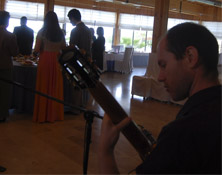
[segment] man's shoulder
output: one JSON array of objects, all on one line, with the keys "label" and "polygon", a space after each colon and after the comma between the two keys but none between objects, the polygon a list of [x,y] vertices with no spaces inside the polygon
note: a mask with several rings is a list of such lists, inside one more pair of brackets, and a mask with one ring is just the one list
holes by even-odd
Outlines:
[{"label": "man's shoulder", "polygon": [[31,27],[26,26],[27,28],[27,30],[31,31],[29,32],[34,32],[33,29],[29,28]]},{"label": "man's shoulder", "polygon": [[15,26],[14,29],[18,29],[22,27],[20,26]]},{"label": "man's shoulder", "polygon": [[3,38],[11,39],[15,39],[16,37],[16,35],[15,34],[10,32],[6,30],[2,31],[1,35],[5,37]]},{"label": "man's shoulder", "polygon": [[25,26],[20,29],[20,30],[24,32],[28,32],[29,34],[34,32],[33,29],[29,28],[31,27]]},{"label": "man's shoulder", "polygon": [[21,27],[20,26],[16,26],[15,28],[14,26],[14,31],[19,31]]},{"label": "man's shoulder", "polygon": [[81,23],[79,24],[74,28],[72,29],[71,33],[86,33],[84,34],[89,33],[91,37],[91,33],[89,28],[83,23],[84,24]]},{"label": "man's shoulder", "polygon": [[82,23],[79,23],[76,27],[85,29],[86,30],[90,31],[90,29],[86,26],[84,22],[80,22]]}]

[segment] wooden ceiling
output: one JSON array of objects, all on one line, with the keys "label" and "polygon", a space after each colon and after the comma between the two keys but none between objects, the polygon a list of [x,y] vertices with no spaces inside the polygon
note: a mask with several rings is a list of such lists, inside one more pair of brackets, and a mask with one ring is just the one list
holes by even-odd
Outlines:
[{"label": "wooden ceiling", "polygon": [[[222,21],[222,7],[221,9],[222,0],[170,0],[169,17],[195,20],[214,21]],[[55,0],[56,5],[57,4],[73,6],[81,8],[86,8],[90,9],[110,11],[122,13],[138,14],[143,15],[154,15],[155,0]],[[159,0],[160,2],[165,0]],[[218,6],[212,4],[216,4]]]}]

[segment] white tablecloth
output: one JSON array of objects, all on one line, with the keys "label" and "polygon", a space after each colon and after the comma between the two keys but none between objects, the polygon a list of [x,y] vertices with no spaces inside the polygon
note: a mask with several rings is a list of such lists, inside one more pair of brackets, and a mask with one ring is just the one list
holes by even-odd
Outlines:
[{"label": "white tablecloth", "polygon": [[110,64],[114,64],[114,61],[117,60],[122,60],[124,56],[124,53],[105,53],[103,64],[103,66],[104,70],[102,71],[108,71],[106,70],[111,71],[113,71],[111,67],[110,69]]}]

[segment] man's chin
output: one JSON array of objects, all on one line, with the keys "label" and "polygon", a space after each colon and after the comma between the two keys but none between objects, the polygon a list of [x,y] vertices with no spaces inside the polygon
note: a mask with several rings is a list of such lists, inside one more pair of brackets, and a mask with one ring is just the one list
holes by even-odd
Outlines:
[{"label": "man's chin", "polygon": [[182,96],[171,95],[170,93],[172,99],[177,102],[179,101],[183,101],[182,100],[186,99],[186,97]]}]

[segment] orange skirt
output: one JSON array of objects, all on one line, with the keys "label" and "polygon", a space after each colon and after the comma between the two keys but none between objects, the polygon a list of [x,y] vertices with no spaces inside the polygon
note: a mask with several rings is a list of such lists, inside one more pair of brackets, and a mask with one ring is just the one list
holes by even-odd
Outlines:
[{"label": "orange skirt", "polygon": [[[37,71],[36,86],[36,90],[53,97],[62,100],[64,99],[63,94],[63,78],[58,61],[57,60],[58,52],[42,52],[40,55],[38,67]],[[53,122],[59,120],[64,120],[64,105],[60,103],[56,102],[45,97],[39,95],[35,95],[35,100],[33,116],[33,121],[36,122]]]}]

